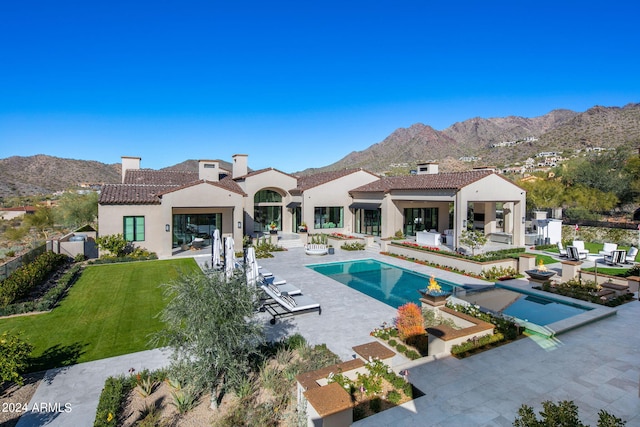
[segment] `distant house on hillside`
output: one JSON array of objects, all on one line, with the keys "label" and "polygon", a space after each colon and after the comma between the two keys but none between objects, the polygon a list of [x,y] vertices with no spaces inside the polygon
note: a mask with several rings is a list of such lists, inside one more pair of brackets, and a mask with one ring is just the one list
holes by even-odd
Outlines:
[{"label": "distant house on hillside", "polygon": [[32,214],[35,212],[36,208],[32,206],[22,206],[24,207],[4,208],[0,208],[0,219],[9,220],[22,216],[26,214]]},{"label": "distant house on hillside", "polygon": [[[297,177],[272,168],[248,172],[248,155],[235,154],[230,171],[220,167],[221,160],[199,160],[199,172],[140,169],[140,157],[122,157],[122,183],[103,185],[99,200],[99,230],[102,235],[123,234],[126,239],[163,257],[170,257],[174,252],[198,239],[208,242],[216,228],[222,235],[234,238],[237,249],[241,247],[244,235],[259,236],[270,232],[271,223],[279,233],[296,233],[302,223],[306,223],[309,233],[349,233],[388,237],[400,230],[412,237],[419,231],[450,232],[452,241],[446,243],[456,245],[461,231],[468,226],[482,229],[487,233],[508,233],[516,244],[524,244],[524,233],[525,193],[520,187],[488,170],[453,173],[438,173],[437,163],[419,164],[416,176],[380,177],[363,169],[350,169]],[[496,211],[505,211],[504,221],[496,221]],[[467,223],[470,210],[474,219]]]}]

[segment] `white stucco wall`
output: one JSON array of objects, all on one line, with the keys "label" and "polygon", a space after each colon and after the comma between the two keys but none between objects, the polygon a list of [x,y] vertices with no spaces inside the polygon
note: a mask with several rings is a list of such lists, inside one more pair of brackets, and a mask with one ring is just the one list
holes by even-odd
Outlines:
[{"label": "white stucco wall", "polygon": [[[359,170],[345,176],[315,187],[305,190],[302,197],[302,216],[309,228],[309,232],[324,232],[328,233],[337,232],[344,232],[349,233],[354,231],[354,216],[348,206],[352,204],[352,199],[349,193],[350,190],[377,180],[377,176],[363,170]],[[314,213],[316,207],[337,207],[339,206],[343,207],[343,228],[314,229]]]},{"label": "white stucco wall", "polygon": [[[292,215],[291,210],[286,208],[287,204],[292,201],[292,197],[288,192],[297,186],[297,178],[277,170],[272,170],[267,170],[257,174],[249,176],[238,183],[243,189],[247,195],[244,202],[245,218],[245,223],[244,228],[246,233],[252,235],[254,227],[253,221],[254,209],[254,196],[258,191],[268,189],[280,193],[283,197],[281,205],[282,207],[282,232],[292,232]],[[270,202],[269,205],[275,205]]]}]

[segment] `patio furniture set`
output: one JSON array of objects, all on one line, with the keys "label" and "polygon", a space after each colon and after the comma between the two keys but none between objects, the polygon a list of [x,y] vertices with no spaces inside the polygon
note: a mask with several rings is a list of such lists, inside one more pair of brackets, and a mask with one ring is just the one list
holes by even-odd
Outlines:
[{"label": "patio furniture set", "polygon": [[[566,258],[570,260],[577,261],[588,259],[589,255],[602,256],[601,260],[606,264],[610,266],[622,266],[630,264],[635,264],[635,259],[638,253],[638,248],[632,246],[629,250],[619,250],[616,243],[605,243],[603,249],[597,254],[590,254],[588,250],[585,250],[584,241],[578,240],[574,240],[571,245],[564,248],[561,242],[557,243],[558,250],[561,258]],[[598,262],[597,258],[594,262]]]}]

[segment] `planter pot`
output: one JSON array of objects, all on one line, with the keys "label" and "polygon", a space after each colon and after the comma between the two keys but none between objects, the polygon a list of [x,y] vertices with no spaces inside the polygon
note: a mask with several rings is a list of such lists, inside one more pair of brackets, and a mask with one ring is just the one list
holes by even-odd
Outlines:
[{"label": "planter pot", "polygon": [[278,230],[270,230],[270,234],[277,234],[278,232]]},{"label": "planter pot", "polygon": [[335,249],[333,247],[329,247],[328,250],[328,254],[332,254],[332,256],[335,252]]}]

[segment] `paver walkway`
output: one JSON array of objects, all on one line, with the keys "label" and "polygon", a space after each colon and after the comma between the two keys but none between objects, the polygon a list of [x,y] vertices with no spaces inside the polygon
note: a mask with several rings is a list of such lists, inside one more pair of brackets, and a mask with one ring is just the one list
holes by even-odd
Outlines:
[{"label": "paver walkway", "polygon": [[[526,403],[539,410],[543,400],[572,400],[578,405],[582,422],[596,426],[598,410],[604,409],[626,420],[629,427],[640,424],[640,335],[636,330],[640,312],[640,303],[632,302],[618,308],[617,315],[562,334],[552,341],[537,342],[528,338],[461,360],[449,357],[431,362],[411,362],[398,355],[393,361],[395,370],[409,368],[409,379],[426,395],[409,403],[357,422],[354,426],[511,426],[521,404]],[[344,360],[353,358],[351,347],[371,341],[369,332],[384,321],[391,322],[397,310],[302,266],[307,264],[369,257],[462,284],[486,283],[464,276],[384,256],[372,250],[351,252],[337,250],[335,255],[312,257],[305,255],[302,248],[293,248],[286,252],[276,253],[274,258],[259,260],[260,264],[279,276],[299,286],[303,292],[322,304],[322,314],[311,313],[280,320],[273,326],[268,324],[268,315],[264,317],[268,338],[277,339],[295,332],[303,334],[312,345],[324,343]],[[159,350],[144,352],[91,362],[48,372],[35,394],[29,407],[35,403],[70,403],[72,411],[56,413],[25,413],[17,426],[89,426],[93,424],[99,396],[107,376],[127,373],[130,368],[154,370],[168,364],[167,354]],[[194,257],[202,266],[210,257]]]}]

